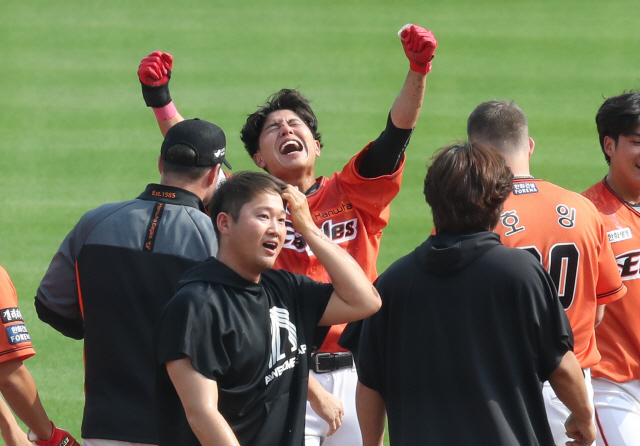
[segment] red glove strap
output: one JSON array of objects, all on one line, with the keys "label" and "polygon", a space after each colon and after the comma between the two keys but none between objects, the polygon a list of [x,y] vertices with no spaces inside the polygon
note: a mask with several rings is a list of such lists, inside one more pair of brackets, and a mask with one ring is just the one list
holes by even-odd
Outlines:
[{"label": "red glove strap", "polygon": [[422,64],[412,61],[410,61],[410,70],[415,72],[422,73],[426,74],[430,72],[432,68],[432,64],[433,63],[429,62],[426,64]]}]

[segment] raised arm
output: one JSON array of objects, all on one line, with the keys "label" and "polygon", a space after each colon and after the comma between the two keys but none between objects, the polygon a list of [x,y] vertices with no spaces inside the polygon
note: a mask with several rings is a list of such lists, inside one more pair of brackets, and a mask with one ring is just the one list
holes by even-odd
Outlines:
[{"label": "raised arm", "polygon": [[404,84],[391,109],[391,118],[395,126],[401,129],[412,129],[416,125],[421,109],[425,91],[427,74],[431,71],[432,62],[437,45],[437,41],[431,32],[417,25],[407,24],[398,32],[406,55],[410,63],[410,69]]},{"label": "raised arm", "polygon": [[327,237],[314,223],[310,213],[305,195],[296,188],[289,185],[283,194],[283,198],[289,202],[293,224],[296,231],[300,233],[329,275],[334,289],[319,325],[334,325],[362,319],[374,314],[381,307],[381,301],[377,292],[366,276],[362,269],[350,255]]},{"label": "raised arm", "polygon": [[431,69],[431,64],[437,45],[437,41],[431,32],[415,25],[407,24],[398,33],[405,53],[410,63],[410,69],[400,92],[393,103],[385,130],[371,145],[363,157],[359,169],[359,174],[366,178],[374,178],[384,175],[390,175],[396,171],[400,164],[403,155],[419,117],[425,92],[427,74]]},{"label": "raised arm", "polygon": [[238,440],[227,422],[218,410],[218,390],[217,383],[196,371],[192,366],[190,358],[186,357],[178,360],[167,362],[165,366],[184,408],[189,425],[200,442],[204,446],[240,446]]},{"label": "raised arm", "polygon": [[147,106],[153,108],[158,124],[164,137],[171,127],[184,119],[178,112],[171,98],[169,90],[169,81],[171,77],[173,58],[170,54],[155,51],[143,59],[140,64],[138,70],[138,74],[141,84],[143,97]]},{"label": "raised arm", "polygon": [[567,431],[567,435],[575,441],[566,444],[583,445],[590,445],[596,440],[596,434],[595,427],[592,421],[592,409],[589,402],[583,374],[578,362],[573,352],[569,351],[564,356],[559,366],[553,371],[549,377],[549,382],[558,397],[571,412],[571,413],[565,424]]}]

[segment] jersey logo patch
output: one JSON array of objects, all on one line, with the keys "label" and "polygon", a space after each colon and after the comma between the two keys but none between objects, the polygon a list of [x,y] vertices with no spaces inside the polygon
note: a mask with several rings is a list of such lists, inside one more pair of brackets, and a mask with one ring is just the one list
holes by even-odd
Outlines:
[{"label": "jersey logo patch", "polygon": [[24,342],[30,342],[31,340],[30,336],[25,325],[23,324],[17,324],[10,326],[6,327],[7,336],[9,340],[9,344],[12,345],[18,344]]},{"label": "jersey logo patch", "polygon": [[619,255],[616,258],[621,276],[623,281],[628,280],[636,279],[640,278],[640,251],[629,251]]},{"label": "jersey logo patch", "polygon": [[517,233],[526,229],[525,226],[518,226],[519,222],[519,218],[516,211],[512,210],[513,211],[507,211],[501,214],[500,217],[501,224],[508,230],[505,234],[505,236],[509,236]]},{"label": "jersey logo patch", "polygon": [[0,310],[0,315],[3,323],[6,324],[12,322],[19,321],[23,321],[23,317],[20,310],[15,307],[11,307],[13,308],[8,308]]},{"label": "jersey logo patch", "polygon": [[538,193],[537,183],[533,182],[517,182],[519,183],[514,183],[513,188],[513,194],[516,195]]},{"label": "jersey logo patch", "polygon": [[[355,239],[358,232],[357,227],[359,219],[355,218],[345,221],[341,221],[334,223],[331,219],[324,222],[320,228],[327,237],[332,241],[337,244],[343,243]],[[294,230],[293,225],[287,218],[286,223],[287,232],[283,248],[293,249],[299,252],[307,252],[309,256],[314,255],[301,235]]]},{"label": "jersey logo patch", "polygon": [[611,244],[612,243],[618,242],[634,238],[630,229],[631,228],[624,228],[622,229],[607,232],[607,236]]},{"label": "jersey logo patch", "polygon": [[350,203],[341,203],[338,207],[325,211],[317,212],[313,215],[315,219],[324,219],[330,217],[336,216],[344,212],[350,211],[353,209],[353,205]]}]

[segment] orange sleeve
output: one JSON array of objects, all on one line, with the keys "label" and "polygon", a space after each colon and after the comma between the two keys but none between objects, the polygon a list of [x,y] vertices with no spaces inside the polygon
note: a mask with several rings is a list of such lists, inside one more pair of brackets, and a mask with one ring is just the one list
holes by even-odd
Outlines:
[{"label": "orange sleeve", "polygon": [[389,205],[398,193],[400,188],[405,159],[404,154],[399,167],[393,174],[372,178],[365,178],[358,174],[358,168],[363,155],[368,150],[368,146],[351,158],[340,173],[340,183],[343,190],[355,207],[361,211],[363,218],[367,219],[364,224],[370,234],[374,234],[380,231],[389,223]]},{"label": "orange sleeve", "polygon": [[27,330],[21,313],[17,305],[17,293],[7,273],[4,268],[0,267],[0,316],[2,323],[2,333],[0,333],[0,362],[4,362],[9,360],[18,358],[24,360],[34,355],[35,351],[32,347],[30,335]]}]

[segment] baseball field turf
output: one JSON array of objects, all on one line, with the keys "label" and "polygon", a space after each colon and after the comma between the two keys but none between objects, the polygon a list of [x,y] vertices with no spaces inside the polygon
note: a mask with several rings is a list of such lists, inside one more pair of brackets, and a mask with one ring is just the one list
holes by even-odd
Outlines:
[{"label": "baseball field turf", "polygon": [[533,174],[579,192],[602,178],[607,171],[592,119],[603,98],[640,86],[640,42],[636,24],[637,0],[542,0],[532,1],[466,0],[432,1],[334,0],[273,2],[250,0],[232,2],[195,0],[142,2],[118,0],[50,0],[46,2],[4,1],[0,18],[1,100],[3,122],[0,126],[0,204],[0,262],[13,278],[37,355],[27,361],[51,419],[79,438],[83,403],[82,343],[69,340],[38,320],[32,305],[36,288],[60,242],[84,212],[103,203],[135,198],[147,184],[159,178],[156,165],[161,139],[152,112],[144,107],[136,72],[140,59],[155,49],[173,53],[172,97],[184,116],[211,120],[227,131],[228,158],[236,170],[255,169],[237,137],[246,116],[270,94],[284,87],[298,88],[313,101],[325,145],[315,173],[328,176],[383,130],[389,110],[409,67],[395,32],[405,23],[415,23],[432,30],[439,42],[422,113],[409,147],[402,189],[392,206],[392,218],[384,236],[378,265],[380,271],[424,240],[433,226],[421,192],[426,162],[436,149],[465,136],[466,117],[479,102],[492,99],[515,99],[528,115],[531,133],[537,144],[532,164]]}]

